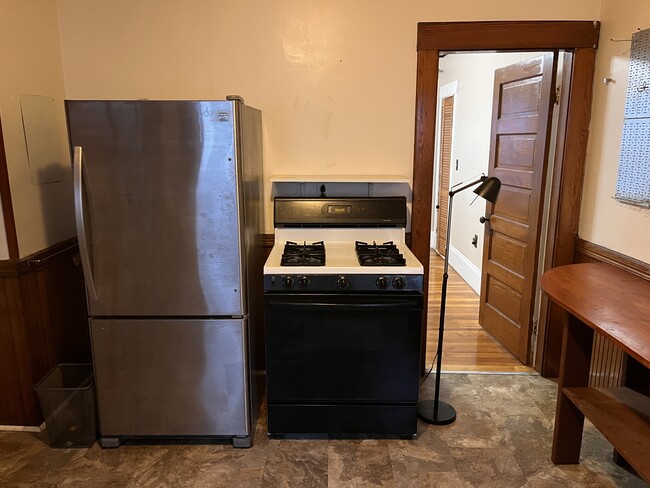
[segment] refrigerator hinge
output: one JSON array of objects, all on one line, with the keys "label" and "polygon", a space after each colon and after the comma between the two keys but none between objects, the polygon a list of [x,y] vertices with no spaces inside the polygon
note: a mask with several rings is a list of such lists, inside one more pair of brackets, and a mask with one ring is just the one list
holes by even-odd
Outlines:
[{"label": "refrigerator hinge", "polygon": [[227,95],[226,98],[226,100],[231,101],[240,101],[243,105],[244,103],[244,98],[238,95]]}]

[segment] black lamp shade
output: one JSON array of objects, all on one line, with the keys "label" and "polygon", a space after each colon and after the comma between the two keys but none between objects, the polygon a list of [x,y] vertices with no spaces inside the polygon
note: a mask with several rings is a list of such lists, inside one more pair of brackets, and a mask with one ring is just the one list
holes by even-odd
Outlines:
[{"label": "black lamp shade", "polygon": [[496,177],[488,177],[485,181],[474,190],[474,193],[480,196],[489,202],[495,204],[497,200],[500,190],[501,184],[500,180]]}]

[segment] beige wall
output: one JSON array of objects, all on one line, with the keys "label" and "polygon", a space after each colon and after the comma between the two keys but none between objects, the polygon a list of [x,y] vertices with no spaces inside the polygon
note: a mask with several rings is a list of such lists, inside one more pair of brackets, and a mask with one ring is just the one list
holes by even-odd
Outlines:
[{"label": "beige wall", "polygon": [[25,94],[49,96],[56,99],[62,150],[61,159],[68,161],[67,147],[63,107],[64,91],[61,54],[59,44],[56,0],[0,0],[0,55],[2,74],[0,78],[0,117],[2,124],[19,249],[21,257],[28,255],[75,235],[72,204],[71,175],[67,165],[63,182],[34,186],[31,182],[20,108],[20,95]]},{"label": "beige wall", "polygon": [[[598,19],[600,0],[499,1],[469,0],[450,2],[375,0],[334,0],[327,2],[314,0],[236,1],[196,0],[189,2],[166,0],[115,0],[108,2],[90,2],[86,0],[58,0],[66,95],[70,98],[218,99],[233,93],[241,94],[249,104],[263,110],[265,175],[284,174],[399,174],[412,176],[416,51],[416,27],[418,21],[541,19]],[[272,230],[271,206],[267,204],[267,231]],[[270,203],[271,187],[267,183],[265,195]]]},{"label": "beige wall", "polygon": [[[641,260],[650,264],[650,210],[619,203],[613,199],[615,192],[627,84],[630,42],[613,42],[609,39],[630,39],[633,32],[650,27],[650,6],[647,0],[627,0],[623,2],[612,0],[602,0],[600,45],[598,51],[594,87],[594,98],[590,132],[579,235],[585,239]],[[602,82],[605,77],[615,80],[607,86]]]}]

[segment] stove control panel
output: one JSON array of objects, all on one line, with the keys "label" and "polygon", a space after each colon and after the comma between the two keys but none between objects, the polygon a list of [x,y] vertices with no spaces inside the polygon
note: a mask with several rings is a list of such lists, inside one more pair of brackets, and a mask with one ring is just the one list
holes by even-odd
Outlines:
[{"label": "stove control panel", "polygon": [[321,275],[317,274],[303,275],[283,274],[279,275],[264,275],[264,292],[304,293],[344,293],[365,292],[388,293],[423,292],[423,276],[407,274],[402,275],[353,274],[344,275],[330,274]]}]

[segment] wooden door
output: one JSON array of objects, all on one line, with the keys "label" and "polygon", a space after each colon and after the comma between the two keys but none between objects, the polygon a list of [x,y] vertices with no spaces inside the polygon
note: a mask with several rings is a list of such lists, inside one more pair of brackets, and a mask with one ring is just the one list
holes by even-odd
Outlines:
[{"label": "wooden door", "polygon": [[436,249],[439,254],[444,255],[446,250],[447,232],[448,210],[448,196],[450,184],[450,176],[451,156],[453,117],[454,96],[443,98],[441,106],[441,125],[440,146],[439,169],[438,199],[437,208],[438,212],[437,216]]},{"label": "wooden door", "polygon": [[488,204],[487,212],[489,219],[485,228],[479,320],[480,324],[521,361],[528,365],[530,357],[530,343],[545,175],[548,155],[551,115],[551,95],[554,84],[554,55],[548,54],[543,56],[496,70],[495,75],[489,169],[489,174],[498,177],[502,183],[499,199],[495,205]]}]

